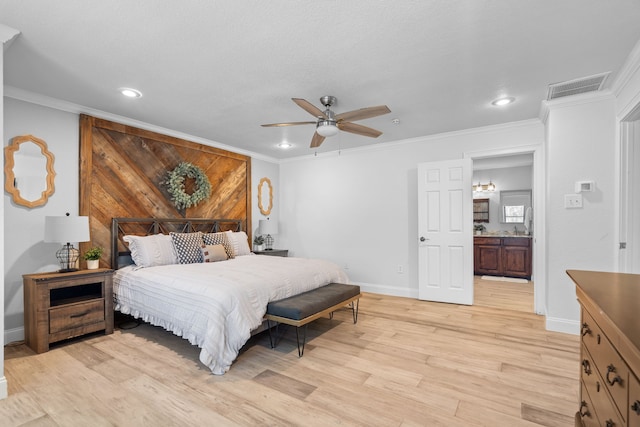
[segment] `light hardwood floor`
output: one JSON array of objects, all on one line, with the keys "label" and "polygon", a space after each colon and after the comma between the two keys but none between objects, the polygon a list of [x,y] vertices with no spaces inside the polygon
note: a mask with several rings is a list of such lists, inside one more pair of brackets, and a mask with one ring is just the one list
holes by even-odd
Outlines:
[{"label": "light hardwood floor", "polygon": [[270,349],[267,335],[253,338],[225,376],[213,376],[198,360],[199,349],[163,330],[145,324],[130,330],[117,329],[111,336],[97,335],[53,348],[38,356],[22,344],[5,347],[5,374],[9,383],[9,397],[0,402],[0,425],[5,426],[159,426],[291,425],[318,426],[348,425],[381,426],[572,426],[578,400],[579,372],[579,337],[544,331],[543,318],[522,307],[532,303],[532,288],[527,296],[524,285],[499,282],[476,283],[476,306],[461,306],[370,294],[362,297],[358,324],[353,325],[348,311],[336,312],[333,320],[321,319],[309,325],[309,340],[303,358],[297,356],[294,330],[290,330],[276,349]]}]

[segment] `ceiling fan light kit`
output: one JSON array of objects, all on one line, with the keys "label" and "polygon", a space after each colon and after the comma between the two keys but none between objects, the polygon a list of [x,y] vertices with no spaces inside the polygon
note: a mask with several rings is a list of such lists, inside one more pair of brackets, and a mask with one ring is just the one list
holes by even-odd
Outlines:
[{"label": "ceiling fan light kit", "polygon": [[374,138],[380,136],[383,132],[358,124],[352,123],[352,121],[361,120],[387,114],[391,112],[389,108],[385,105],[363,108],[335,115],[335,113],[329,108],[337,102],[337,98],[333,96],[323,96],[319,100],[326,109],[323,111],[304,99],[298,98],[291,98],[296,104],[316,118],[317,122],[295,122],[263,124],[262,127],[278,127],[308,124],[316,124],[316,131],[313,136],[310,147],[315,148],[321,145],[325,138],[333,136],[337,134],[339,130],[355,134]]}]

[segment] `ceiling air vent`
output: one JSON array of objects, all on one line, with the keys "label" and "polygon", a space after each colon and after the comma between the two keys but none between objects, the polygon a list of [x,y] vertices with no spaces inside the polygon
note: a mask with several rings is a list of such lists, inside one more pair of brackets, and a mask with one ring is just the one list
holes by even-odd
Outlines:
[{"label": "ceiling air vent", "polygon": [[559,83],[549,85],[547,100],[551,100],[563,97],[580,94],[601,90],[610,73],[609,71],[601,74]]}]

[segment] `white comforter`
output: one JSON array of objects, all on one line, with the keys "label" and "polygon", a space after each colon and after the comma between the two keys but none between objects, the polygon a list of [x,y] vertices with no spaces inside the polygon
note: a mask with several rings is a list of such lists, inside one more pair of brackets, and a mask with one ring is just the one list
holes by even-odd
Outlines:
[{"label": "white comforter", "polygon": [[136,269],[132,266],[118,270],[114,277],[115,309],[166,329],[196,345],[201,348],[200,361],[211,369],[214,374],[225,374],[237,356],[239,350],[250,337],[250,333],[262,323],[268,302],[277,300],[325,285],[332,282],[349,283],[345,272],[333,263],[324,260],[269,256],[246,255],[222,262],[191,264],[169,265]]}]

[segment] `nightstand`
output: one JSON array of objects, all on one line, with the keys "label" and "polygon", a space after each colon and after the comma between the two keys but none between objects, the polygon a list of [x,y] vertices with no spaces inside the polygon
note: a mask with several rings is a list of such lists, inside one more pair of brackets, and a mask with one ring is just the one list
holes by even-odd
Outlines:
[{"label": "nightstand", "polygon": [[102,330],[107,334],[113,333],[114,321],[112,286],[113,269],[104,269],[82,270],[65,273],[52,272],[23,275],[24,299],[25,343],[37,353],[49,351],[49,344],[71,338]]},{"label": "nightstand", "polygon": [[273,250],[268,250],[254,251],[255,254],[260,255],[278,256],[283,257],[288,257],[288,250],[284,249],[271,249]]}]

